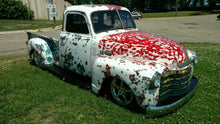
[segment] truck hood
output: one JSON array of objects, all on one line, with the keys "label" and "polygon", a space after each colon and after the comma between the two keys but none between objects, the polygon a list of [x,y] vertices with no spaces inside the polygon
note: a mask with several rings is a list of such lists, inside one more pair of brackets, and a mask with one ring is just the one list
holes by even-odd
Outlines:
[{"label": "truck hood", "polygon": [[161,63],[171,69],[175,66],[175,68],[182,64],[188,60],[188,56],[187,51],[183,46],[175,41],[159,36],[144,32],[138,31],[129,31],[127,32],[113,34],[105,36],[100,40],[98,45],[99,49],[99,55],[116,56],[132,58],[141,60],[145,60],[157,62]]}]

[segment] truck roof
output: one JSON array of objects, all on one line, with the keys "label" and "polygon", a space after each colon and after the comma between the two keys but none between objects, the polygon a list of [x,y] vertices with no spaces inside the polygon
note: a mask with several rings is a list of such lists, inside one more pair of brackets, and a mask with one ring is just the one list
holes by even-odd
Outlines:
[{"label": "truck roof", "polygon": [[87,13],[91,13],[95,11],[110,10],[124,10],[129,11],[127,8],[115,5],[101,4],[87,4],[83,5],[74,5],[70,7],[69,7],[64,11],[79,11],[89,14]]}]

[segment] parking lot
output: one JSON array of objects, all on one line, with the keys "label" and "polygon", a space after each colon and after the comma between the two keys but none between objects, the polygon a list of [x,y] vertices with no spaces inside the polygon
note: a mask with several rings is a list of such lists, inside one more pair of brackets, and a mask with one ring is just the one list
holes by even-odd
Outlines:
[{"label": "parking lot", "polygon": [[[182,17],[160,18],[144,18],[140,20],[135,20],[136,25],[138,29],[158,35],[159,35],[175,40],[179,42],[209,42],[220,43],[220,20],[216,19],[217,14],[213,14],[215,15],[199,16]],[[27,37],[25,33],[25,31],[11,31],[9,32],[0,32],[0,56],[4,55],[17,54],[23,54],[27,53],[27,48],[25,43],[27,39]],[[36,33],[45,35],[59,39],[59,35],[61,28],[57,28],[59,29],[54,29],[52,30],[48,29],[44,30],[40,29]]]}]

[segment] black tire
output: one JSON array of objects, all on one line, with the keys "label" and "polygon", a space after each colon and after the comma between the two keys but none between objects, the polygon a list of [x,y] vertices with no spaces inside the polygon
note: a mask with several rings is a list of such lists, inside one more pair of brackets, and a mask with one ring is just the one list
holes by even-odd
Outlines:
[{"label": "black tire", "polygon": [[35,50],[33,53],[33,63],[37,66],[41,68],[43,67],[43,60],[40,54]]},{"label": "black tire", "polygon": [[123,81],[118,78],[114,78],[111,82],[110,85],[110,89],[111,95],[115,102],[119,104],[119,105],[126,106],[133,106],[135,102],[133,91],[123,82],[125,81]]}]

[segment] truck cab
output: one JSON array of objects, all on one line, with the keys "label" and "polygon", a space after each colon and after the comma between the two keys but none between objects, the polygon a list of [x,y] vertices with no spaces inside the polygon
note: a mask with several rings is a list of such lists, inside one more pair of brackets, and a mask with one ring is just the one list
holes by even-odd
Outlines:
[{"label": "truck cab", "polygon": [[87,76],[91,76],[91,68],[96,55],[97,54],[95,50],[98,42],[107,32],[116,30],[125,29],[136,29],[135,24],[129,12],[126,8],[112,5],[85,5],[81,6],[74,6],[67,9],[64,13],[63,29],[60,35],[61,41],[59,44],[60,53],[59,58],[60,56],[60,66],[69,70],[73,70],[79,73]]}]

